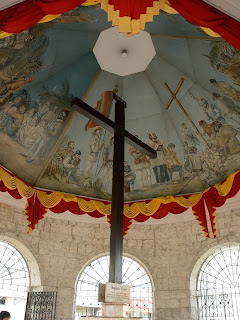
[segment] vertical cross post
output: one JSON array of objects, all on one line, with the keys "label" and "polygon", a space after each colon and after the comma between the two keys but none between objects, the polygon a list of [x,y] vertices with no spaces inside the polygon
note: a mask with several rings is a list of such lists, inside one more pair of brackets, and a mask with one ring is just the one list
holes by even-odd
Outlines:
[{"label": "vertical cross post", "polygon": [[126,142],[149,157],[153,159],[157,157],[156,151],[133,135],[129,132],[125,130],[125,114],[126,102],[124,101],[114,93],[112,98],[116,101],[115,106],[115,122],[114,122],[96,110],[92,108],[83,101],[77,98],[72,100],[72,105],[74,110],[87,117],[110,132],[114,134],[114,146],[113,169],[112,196],[111,221],[110,252],[110,259],[109,282],[114,283],[122,283],[122,263],[123,241],[124,210],[124,142]]},{"label": "vertical cross post", "polygon": [[126,104],[122,101],[116,101],[115,106],[115,124],[117,124],[118,128],[114,133],[114,146],[113,169],[112,194],[111,226],[110,245],[110,261],[109,278],[109,282],[114,283],[122,283],[122,263],[123,241],[123,231],[124,217],[123,213],[124,207],[124,145],[125,123],[125,110]]}]

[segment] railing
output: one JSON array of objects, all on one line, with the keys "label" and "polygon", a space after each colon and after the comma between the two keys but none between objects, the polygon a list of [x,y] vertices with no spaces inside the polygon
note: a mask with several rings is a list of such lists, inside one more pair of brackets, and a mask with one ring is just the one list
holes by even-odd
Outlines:
[{"label": "railing", "polygon": [[57,292],[29,292],[28,294],[26,310],[25,315],[25,320],[55,320],[56,316],[56,310]]},{"label": "railing", "polygon": [[235,292],[228,293],[210,294],[198,293],[197,300],[199,320],[240,320],[240,291],[235,289]]}]

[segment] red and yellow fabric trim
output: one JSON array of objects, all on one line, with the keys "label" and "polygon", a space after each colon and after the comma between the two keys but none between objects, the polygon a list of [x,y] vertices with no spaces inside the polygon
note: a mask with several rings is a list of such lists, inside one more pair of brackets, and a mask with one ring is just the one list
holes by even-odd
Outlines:
[{"label": "red and yellow fabric trim", "polygon": [[[228,198],[234,197],[238,192],[240,188],[240,171],[231,174],[227,179],[222,182],[217,184],[201,193],[178,196],[172,196],[160,197],[153,199],[142,201],[129,202],[124,204],[124,236],[130,227],[133,220],[140,222],[144,222],[150,218],[159,219],[163,219],[168,213],[179,214],[192,207],[192,212],[199,223],[206,237],[209,237],[209,232],[207,224],[205,204],[209,213],[212,230],[215,238],[216,234],[216,208],[222,206]],[[25,198],[27,202],[25,210],[29,226],[29,230],[32,231],[39,220],[43,218],[48,209],[55,213],[61,213],[67,211],[80,215],[87,214],[95,218],[107,216],[109,224],[111,221],[111,201],[98,200],[82,197],[60,192],[41,190],[28,184],[11,173],[4,168],[0,166],[0,191],[7,192],[16,199]]]},{"label": "red and yellow fabric trim", "polygon": [[222,12],[205,3],[201,0],[190,0],[186,2],[185,0],[137,0],[133,1],[125,0],[67,0],[25,0],[25,1],[4,10],[0,11],[0,38],[8,36],[12,34],[21,32],[31,27],[37,23],[42,23],[50,21],[54,19],[63,13],[73,9],[80,5],[89,6],[99,3],[101,4],[101,8],[107,12],[109,21],[112,21],[112,26],[119,26],[119,31],[132,35],[137,33],[141,30],[144,30],[146,22],[152,22],[154,15],[159,15],[160,10],[170,14],[180,14],[190,22],[201,27],[204,32],[213,37],[219,37],[221,36],[238,49],[240,49],[240,42],[239,38],[240,28],[240,23]]},{"label": "red and yellow fabric trim", "polygon": [[[55,19],[61,15],[62,14],[49,14],[47,15],[46,15],[37,22],[38,23],[44,23],[49,22]],[[0,30],[0,38],[4,38],[9,36],[13,34],[14,33],[9,33],[2,30]]]},{"label": "red and yellow fabric trim", "polygon": [[[160,10],[161,10],[169,14],[178,14],[178,11],[173,8],[168,0],[139,1],[139,5],[131,6],[127,4],[127,1],[103,0],[98,0],[101,4],[101,8],[107,12],[108,16],[108,21],[112,21],[112,26],[119,26],[119,32],[127,33],[130,36],[139,33],[140,30],[144,30],[146,22],[152,22],[154,15],[159,15]],[[212,37],[220,37],[219,34],[208,28],[203,27],[202,30]]]},{"label": "red and yellow fabric trim", "polygon": [[145,1],[139,1],[139,3],[136,1],[129,4],[129,1],[125,0],[121,1],[109,0],[98,0],[101,4],[101,8],[107,12],[108,16],[108,21],[112,21],[112,26],[119,26],[119,31],[124,33],[128,33],[128,35],[133,35],[137,33],[141,30],[144,30],[146,22],[152,22],[154,15],[159,15],[159,11],[162,10],[168,13],[172,14],[176,14],[179,12],[172,8],[170,4],[167,0]]},{"label": "red and yellow fabric trim", "polygon": [[[25,1],[0,11],[0,38],[8,36],[14,33],[19,33],[28,29],[34,25],[38,23],[42,23],[51,21],[56,18],[61,14],[69,11],[83,4],[85,0],[26,0]],[[94,2],[91,3],[94,4]]]}]

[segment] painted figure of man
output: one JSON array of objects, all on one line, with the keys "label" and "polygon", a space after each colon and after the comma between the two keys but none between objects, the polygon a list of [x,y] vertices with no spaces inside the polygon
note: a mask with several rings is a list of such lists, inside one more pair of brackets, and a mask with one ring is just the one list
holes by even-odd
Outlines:
[{"label": "painted figure of man", "polygon": [[55,121],[57,117],[58,110],[58,106],[57,105],[53,106],[53,108],[50,107],[50,103],[48,104],[49,108],[44,118],[48,120],[49,126],[50,128],[51,126]]},{"label": "painted figure of man", "polygon": [[189,151],[190,170],[193,173],[198,173],[203,172],[204,169],[203,166],[205,163],[205,162],[204,158],[200,155],[199,156],[198,151],[196,147],[192,146]]},{"label": "painted figure of man", "polygon": [[239,63],[239,58],[236,54],[236,56],[229,57],[231,56],[225,54],[221,52],[218,58],[219,61],[224,64],[229,65],[235,65]]},{"label": "painted figure of man", "polygon": [[158,179],[157,183],[160,183],[167,182],[170,180],[169,173],[166,162],[166,150],[164,147],[164,145],[159,145],[156,151],[157,152],[156,163],[157,164],[156,169],[158,177]]},{"label": "painted figure of man", "polygon": [[224,81],[217,81],[214,79],[210,79],[210,83],[216,87],[220,87],[219,88],[233,99],[236,101],[240,101],[240,90],[238,90],[234,88],[226,82]]},{"label": "painted figure of man", "polygon": [[66,156],[68,156],[72,157],[74,153],[75,145],[75,141],[71,140],[69,141],[68,141],[66,149],[65,147]]},{"label": "painted figure of man", "polygon": [[214,104],[209,104],[206,99],[202,98],[201,99],[201,103],[203,107],[209,121],[218,121],[223,124],[225,123],[225,119],[222,116],[222,114],[221,109],[220,109]]},{"label": "painted figure of man", "polygon": [[171,144],[168,144],[166,154],[166,160],[167,166],[169,173],[170,178],[172,181],[172,177],[174,172],[178,172],[179,174],[180,179],[183,179],[183,171],[182,167],[183,165],[179,160],[177,156],[177,154],[175,150],[175,146],[173,143],[169,143]]},{"label": "painted figure of man", "polygon": [[204,120],[200,120],[199,123],[199,125],[202,129],[203,130],[202,135],[205,136],[207,135],[209,138],[208,140],[215,144],[216,144],[216,131],[214,129],[212,124],[206,123],[206,121]]},{"label": "painted figure of man", "polygon": [[34,142],[28,151],[24,154],[21,156],[28,157],[31,153],[31,157],[26,161],[28,162],[32,162],[39,153],[48,143],[51,138],[56,135],[61,127],[62,123],[62,121],[57,123],[56,124],[51,130],[48,128],[48,120],[42,120],[37,126],[35,135],[36,133],[36,138]]},{"label": "painted figure of man", "polygon": [[18,109],[9,113],[9,114],[11,117],[13,122],[12,125],[13,134],[15,135],[17,133],[21,126],[24,120],[24,115],[27,108],[27,106],[23,105],[21,105]]},{"label": "painted figure of man", "polygon": [[157,153],[157,157],[154,159],[150,159],[151,166],[153,170],[156,180],[157,184],[158,183],[164,182],[169,180],[168,171],[167,171],[165,155],[166,157],[166,151],[164,147],[164,143],[158,139],[157,135],[153,132],[150,132],[149,135],[150,142],[148,143],[150,147],[152,147]]},{"label": "painted figure of man", "polygon": [[68,155],[67,155],[63,161],[63,165],[65,170],[66,180],[67,183],[69,183],[71,178],[74,182],[78,182],[79,181],[80,171],[81,153],[78,149],[72,156]]},{"label": "painted figure of man", "polygon": [[105,187],[108,188],[109,182],[110,182],[112,178],[113,162],[113,152],[114,138],[112,135],[109,140],[109,144],[105,146],[104,145],[103,151],[103,155],[102,153],[103,158],[103,162],[102,169],[103,173],[102,178],[103,184],[106,177]]},{"label": "painted figure of man", "polygon": [[125,193],[130,192],[134,190],[134,182],[136,178],[136,175],[132,170],[130,166],[127,161],[124,161],[124,189]]},{"label": "painted figure of man", "polygon": [[30,83],[35,79],[32,77],[28,77],[30,78],[21,78],[13,81],[7,84],[0,86],[0,96],[3,96],[9,93],[14,93],[19,90],[23,88],[26,84]]},{"label": "painted figure of man", "polygon": [[[144,181],[143,183],[144,176],[144,172],[147,181],[147,185],[151,185],[152,184],[151,179],[151,172],[150,167],[151,169],[150,162],[147,156],[142,153],[138,150],[131,146],[130,146],[128,150],[129,154],[134,158],[134,169],[137,175],[139,182],[140,188],[144,187]],[[135,136],[138,138],[138,135]]]},{"label": "painted figure of man", "polygon": [[91,136],[88,142],[90,150],[86,157],[87,161],[86,171],[89,173],[90,173],[94,165],[96,165],[99,159],[99,153],[102,148],[104,144],[104,141],[102,140],[103,132],[103,128],[99,126],[95,126],[91,131]]},{"label": "painted figure of man", "polygon": [[[47,102],[40,102],[38,107],[38,111],[35,113],[34,117],[38,118],[37,119],[37,123],[39,123],[43,120],[44,120],[49,111],[50,107],[50,101],[45,101]],[[48,122],[49,124],[49,121]]]},{"label": "painted figure of man", "polygon": [[14,109],[14,111],[17,110],[17,109],[14,104],[13,101],[10,101],[4,105],[1,109],[0,114],[0,127],[3,132],[5,129],[6,133],[10,136],[13,136],[14,134],[12,129],[12,125],[13,121],[10,115],[8,114],[11,113]]},{"label": "painted figure of man", "polygon": [[18,136],[18,132],[16,136],[18,142],[20,143],[20,140],[23,144],[22,145],[25,149],[29,149],[33,145],[35,141],[38,137],[38,125],[37,118],[33,116],[33,117],[28,123],[25,129],[22,133],[21,130]]},{"label": "painted figure of man", "polygon": [[4,114],[5,112],[5,116],[2,123],[5,127],[6,133],[10,136],[14,136],[17,132],[21,126],[23,122],[24,118],[24,114],[26,110],[27,107],[25,105],[21,105],[19,109],[13,105],[9,108],[7,106],[3,112]]},{"label": "painted figure of man", "polygon": [[44,145],[45,141],[46,140],[48,139],[47,130],[47,128],[48,122],[42,121],[37,126],[37,131],[36,129],[35,135],[36,137],[34,142],[30,148],[26,153],[22,154],[22,156],[27,157],[31,154],[31,156],[28,160],[27,158],[27,162],[32,162],[36,156],[40,151]]},{"label": "painted figure of man", "polygon": [[198,149],[196,147],[192,146],[189,151],[189,161],[190,171],[192,174],[192,178],[195,179],[196,179],[202,183],[203,187],[207,187],[207,178],[209,177],[211,169],[203,157],[198,153]]},{"label": "painted figure of man", "polygon": [[69,142],[68,140],[67,146],[65,148],[61,148],[58,153],[58,154],[62,160],[62,165],[64,169],[64,173],[65,175],[65,170],[68,168],[64,166],[69,163],[70,163],[71,159],[72,159],[75,152],[75,141],[71,140]]},{"label": "painted figure of man", "polygon": [[184,159],[183,168],[184,172],[188,172],[190,171],[189,166],[189,149],[190,149],[187,142],[184,142],[183,145],[183,155]]},{"label": "painted figure of man", "polygon": [[196,136],[196,135],[192,128],[188,127],[187,126],[185,123],[182,123],[182,133],[184,142],[186,142],[190,145],[194,145],[195,146],[200,145],[200,143],[197,137]]},{"label": "painted figure of man", "polygon": [[217,64],[216,67],[216,68],[218,71],[223,73],[229,76],[233,81],[236,85],[240,86],[240,61],[238,64],[228,65]]},{"label": "painted figure of man", "polygon": [[21,125],[16,134],[16,136],[17,142],[23,146],[25,145],[25,139],[29,133],[31,133],[33,126],[32,127],[33,121],[33,116],[35,112],[35,110],[34,108],[30,108],[27,113],[24,114],[23,120]]},{"label": "painted figure of man", "polygon": [[213,122],[213,127],[216,133],[216,139],[219,145],[223,148],[224,152],[225,155],[229,154],[227,153],[234,154],[240,152],[240,139],[239,134],[240,136],[240,130],[231,125],[223,125],[217,122]]},{"label": "painted figure of man", "polygon": [[163,145],[163,142],[159,140],[156,134],[157,133],[151,132],[149,134],[150,143],[149,141],[148,145],[155,150],[157,150],[157,149],[159,145]]},{"label": "painted figure of man", "polygon": [[239,106],[236,104],[229,98],[225,96],[221,96],[221,95],[215,92],[214,92],[212,96],[213,96],[213,100],[217,103],[221,110],[223,110],[224,116],[228,117],[235,120],[236,121],[236,115],[239,119],[240,117],[240,106]]}]

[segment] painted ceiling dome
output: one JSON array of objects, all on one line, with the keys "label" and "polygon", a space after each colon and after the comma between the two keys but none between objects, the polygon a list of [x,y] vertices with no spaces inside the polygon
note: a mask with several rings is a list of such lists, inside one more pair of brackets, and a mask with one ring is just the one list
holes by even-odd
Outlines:
[{"label": "painted ceiling dome", "polygon": [[[154,148],[158,155],[156,159],[151,160],[129,145],[125,145],[125,201],[147,199],[162,196],[200,192],[222,180],[240,168],[239,154],[240,150],[240,52],[220,38],[216,39],[207,36],[195,26],[190,24],[180,16],[174,16],[162,13],[154,18],[154,22],[146,26],[146,34],[150,44],[146,45],[132,36],[125,40],[119,33],[119,40],[100,45],[100,52],[96,53],[94,49],[102,31],[118,34],[107,21],[107,15],[97,5],[92,7],[79,7],[61,16],[52,22],[37,25],[26,31],[0,40],[0,164],[31,185],[42,188],[107,200],[111,199],[112,152],[114,142],[110,133],[88,121],[84,116],[72,111],[71,102],[74,97],[80,98],[93,107],[114,119],[114,105],[112,92],[116,92],[127,103],[126,116],[126,129]],[[130,55],[138,53],[145,59],[149,46],[153,50],[144,68],[131,70],[125,76],[114,69],[100,68],[98,61],[103,58],[107,61],[112,58],[112,64],[117,64],[116,49],[118,41],[119,64],[136,60]]]}]

